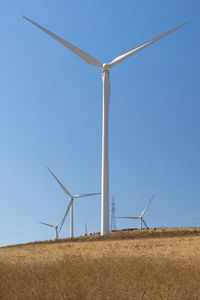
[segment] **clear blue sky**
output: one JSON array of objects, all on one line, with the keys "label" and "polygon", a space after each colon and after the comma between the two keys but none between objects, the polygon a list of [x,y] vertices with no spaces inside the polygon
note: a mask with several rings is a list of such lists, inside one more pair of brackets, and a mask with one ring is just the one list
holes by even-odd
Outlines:
[{"label": "clear blue sky", "polygon": [[[135,55],[111,70],[110,141],[110,199],[114,194],[116,203],[116,215],[134,216],[140,213],[153,193],[157,194],[144,219],[150,227],[200,226],[200,125],[199,121],[200,109],[200,64],[199,15],[200,1],[172,0],[130,0],[118,1],[114,0],[24,1],[2,0],[0,4],[0,23],[1,33],[0,80],[1,84],[0,95],[0,137],[1,141],[0,152],[0,246],[54,238],[54,231],[37,223],[39,221],[55,223],[63,216],[68,199],[46,169],[48,165],[72,193],[99,192],[101,187],[101,127],[102,105],[102,83],[100,70],[87,64],[47,35],[22,18],[24,14],[95,57],[103,62],[108,62],[124,52],[184,22],[189,22],[188,25]],[[100,231],[100,197],[76,200],[74,209],[75,217],[75,235],[84,234],[84,221],[90,233]],[[117,220],[117,228],[139,227],[138,221]],[[63,228],[61,237],[69,236],[69,217]]]}]

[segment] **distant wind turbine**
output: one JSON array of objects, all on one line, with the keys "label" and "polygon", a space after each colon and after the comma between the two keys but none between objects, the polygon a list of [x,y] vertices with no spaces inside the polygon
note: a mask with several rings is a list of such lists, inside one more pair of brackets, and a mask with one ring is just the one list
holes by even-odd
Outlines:
[{"label": "distant wind turbine", "polygon": [[67,216],[70,209],[70,237],[73,238],[74,236],[74,229],[73,212],[73,203],[74,199],[79,198],[91,196],[98,195],[102,193],[92,193],[86,194],[72,195],[64,186],[54,174],[48,167],[47,168],[51,174],[52,175],[63,190],[70,198],[70,199],[68,203],[67,209],[63,218],[61,221],[60,229],[59,232],[60,232]]},{"label": "distant wind turbine", "polygon": [[92,56],[68,42],[54,33],[45,28],[28,18],[24,16],[24,18],[62,44],[70,50],[89,64],[95,66],[100,67],[102,72],[103,88],[103,105],[102,128],[102,167],[101,200],[101,234],[103,235],[108,234],[109,230],[109,154],[108,131],[109,110],[110,98],[110,87],[109,72],[112,67],[116,65],[140,51],[180,28],[187,24],[187,22],[174,28],[165,33],[158,36],[128,51],[117,57],[109,63],[102,63],[96,59]]},{"label": "distant wind turbine", "polygon": [[146,228],[148,228],[146,223],[143,218],[143,217],[151,202],[155,196],[154,194],[149,201],[147,205],[140,216],[132,217],[117,217],[119,218],[134,219],[139,219],[140,221],[140,227],[142,230],[143,226],[142,228],[142,222]]},{"label": "distant wind turbine", "polygon": [[85,222],[85,235],[87,235],[88,234],[87,229],[87,224]]},{"label": "distant wind turbine", "polygon": [[57,225],[47,224],[49,223],[39,222],[39,223],[50,227],[55,228],[56,234],[56,239],[58,239],[59,238],[58,233],[58,229],[60,222],[61,224],[62,218],[60,221],[55,224]]}]

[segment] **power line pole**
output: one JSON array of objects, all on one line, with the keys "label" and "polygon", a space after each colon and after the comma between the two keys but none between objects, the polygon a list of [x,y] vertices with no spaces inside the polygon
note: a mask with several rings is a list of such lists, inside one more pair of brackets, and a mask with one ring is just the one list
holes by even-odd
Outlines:
[{"label": "power line pole", "polygon": [[111,231],[114,230],[116,230],[116,226],[115,215],[115,205],[114,196],[112,199],[112,206],[111,221]]}]

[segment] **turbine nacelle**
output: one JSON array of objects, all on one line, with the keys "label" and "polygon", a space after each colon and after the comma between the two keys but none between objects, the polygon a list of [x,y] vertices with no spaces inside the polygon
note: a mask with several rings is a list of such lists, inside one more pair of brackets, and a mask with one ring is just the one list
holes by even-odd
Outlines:
[{"label": "turbine nacelle", "polygon": [[102,72],[106,72],[105,71],[109,72],[110,68],[108,64],[104,63],[102,67]]}]

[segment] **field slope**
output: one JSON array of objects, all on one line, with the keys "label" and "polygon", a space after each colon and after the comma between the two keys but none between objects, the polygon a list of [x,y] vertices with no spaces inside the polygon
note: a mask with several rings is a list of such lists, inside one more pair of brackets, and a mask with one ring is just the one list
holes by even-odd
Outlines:
[{"label": "field slope", "polygon": [[130,230],[113,232],[104,238],[97,234],[72,239],[60,240],[55,242],[51,241],[12,246],[0,248],[0,300],[47,299],[127,299],[182,299],[200,299],[200,228],[179,228],[167,229],[160,229]]}]

